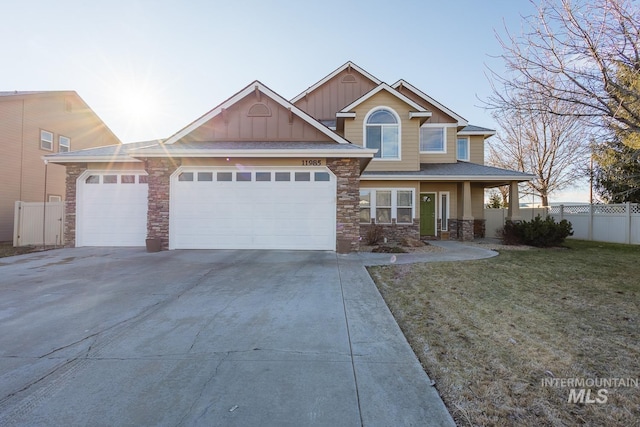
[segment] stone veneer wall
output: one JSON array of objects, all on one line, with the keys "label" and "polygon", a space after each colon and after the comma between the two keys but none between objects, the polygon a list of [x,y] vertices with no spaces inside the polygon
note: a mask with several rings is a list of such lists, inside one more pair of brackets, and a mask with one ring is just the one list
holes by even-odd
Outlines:
[{"label": "stone veneer wall", "polygon": [[339,159],[327,159],[326,164],[329,169],[336,175],[337,181],[336,243],[336,250],[340,253],[354,252],[359,250],[360,227],[359,218],[359,196],[360,176],[359,159],[355,158],[348,159]]},{"label": "stone veneer wall", "polygon": [[472,241],[474,238],[474,226],[475,220],[459,220],[458,223],[459,227],[458,232],[459,237],[458,238],[464,241]]},{"label": "stone veneer wall", "polygon": [[484,238],[486,234],[486,220],[484,219],[475,219],[474,222],[474,238]]},{"label": "stone veneer wall", "polygon": [[[420,228],[419,219],[414,219],[412,224],[397,224],[393,218],[392,220],[392,224],[379,224],[383,229],[383,237],[385,237],[389,243],[399,244],[402,239],[406,237],[412,238],[418,240],[420,239]],[[360,237],[363,242],[367,242],[367,233],[373,224],[360,224]]]},{"label": "stone veneer wall", "polygon": [[66,187],[65,206],[64,240],[64,247],[75,247],[76,243],[76,216],[77,194],[77,179],[87,168],[86,163],[73,163],[66,165],[66,179],[65,183]]},{"label": "stone veneer wall", "polygon": [[147,224],[147,238],[160,238],[162,249],[168,249],[169,245],[169,217],[170,195],[170,176],[180,165],[180,160],[161,158],[150,158],[145,161],[146,169],[148,176],[148,201]]}]

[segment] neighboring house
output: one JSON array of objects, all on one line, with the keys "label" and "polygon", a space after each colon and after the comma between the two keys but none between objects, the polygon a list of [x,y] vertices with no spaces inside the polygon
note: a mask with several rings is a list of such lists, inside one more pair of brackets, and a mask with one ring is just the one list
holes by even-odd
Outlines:
[{"label": "neighboring house", "polygon": [[65,167],[53,164],[46,165],[42,157],[47,154],[67,152],[80,149],[121,143],[100,119],[74,91],[58,91],[26,92],[12,91],[0,93],[0,179],[2,183],[0,193],[0,241],[11,241],[13,237],[14,205],[16,201],[39,202],[61,201],[65,199]]},{"label": "neighboring house", "polygon": [[[163,248],[305,249],[355,251],[373,222],[382,225],[386,238],[396,241],[403,237],[452,238],[470,240],[484,233],[483,204],[484,188],[510,184],[512,198],[517,200],[517,183],[531,179],[528,174],[484,166],[484,140],[495,131],[467,124],[466,120],[403,80],[388,86],[350,61],[289,101],[256,81],[164,141],[153,141],[48,155],[49,161],[67,165],[67,193],[77,198],[68,197],[65,234],[68,246],[142,245],[145,238],[160,238]],[[516,203],[510,217],[518,218]]]}]

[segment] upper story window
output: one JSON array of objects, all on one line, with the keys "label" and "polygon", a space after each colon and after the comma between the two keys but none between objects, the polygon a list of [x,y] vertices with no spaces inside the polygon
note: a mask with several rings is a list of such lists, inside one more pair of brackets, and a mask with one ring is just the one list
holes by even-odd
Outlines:
[{"label": "upper story window", "polygon": [[59,136],[59,152],[66,152],[70,151],[70,145],[71,143],[70,138],[63,136]]},{"label": "upper story window", "polygon": [[44,150],[52,151],[53,149],[53,133],[45,130],[40,130],[40,148]]},{"label": "upper story window", "polygon": [[400,159],[400,127],[398,118],[390,109],[384,108],[379,108],[368,115],[365,124],[365,147],[370,148],[378,149],[378,152],[373,157],[377,159]]},{"label": "upper story window", "polygon": [[446,153],[446,128],[439,126],[430,126],[428,127],[424,126],[420,128],[420,152],[437,153]]},{"label": "upper story window", "polygon": [[469,161],[470,150],[469,147],[469,138],[467,137],[458,137],[457,140],[457,160],[464,161]]}]

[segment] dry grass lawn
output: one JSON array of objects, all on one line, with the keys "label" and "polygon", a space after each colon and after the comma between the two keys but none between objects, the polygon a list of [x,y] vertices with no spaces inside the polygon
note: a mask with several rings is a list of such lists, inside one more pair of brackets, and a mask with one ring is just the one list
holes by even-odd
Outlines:
[{"label": "dry grass lawn", "polygon": [[[456,421],[460,426],[547,426],[581,425],[600,426],[640,426],[640,388],[608,388],[605,403],[568,403],[569,388],[542,386],[544,378],[640,378],[640,247],[568,240],[567,248],[502,251],[498,257],[479,261],[371,267],[370,272],[388,305]],[[591,398],[598,397],[594,386]]]}]

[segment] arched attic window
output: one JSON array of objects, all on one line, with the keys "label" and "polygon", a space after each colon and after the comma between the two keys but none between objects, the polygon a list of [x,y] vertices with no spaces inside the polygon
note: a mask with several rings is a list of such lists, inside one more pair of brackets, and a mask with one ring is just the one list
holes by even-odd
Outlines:
[{"label": "arched attic window", "polygon": [[378,151],[373,158],[384,159],[400,159],[400,127],[398,117],[392,110],[383,107],[375,109],[367,116],[365,123],[365,148],[371,148],[378,149]]}]

